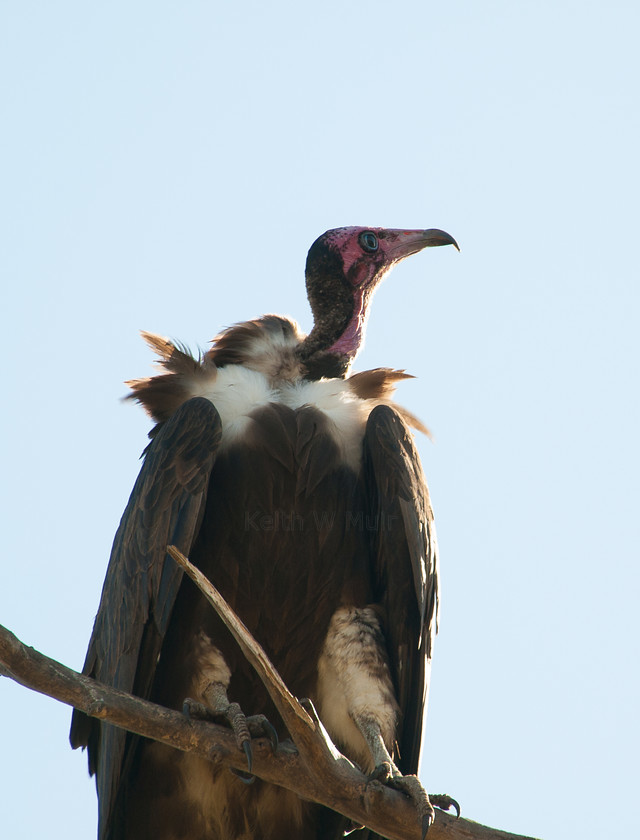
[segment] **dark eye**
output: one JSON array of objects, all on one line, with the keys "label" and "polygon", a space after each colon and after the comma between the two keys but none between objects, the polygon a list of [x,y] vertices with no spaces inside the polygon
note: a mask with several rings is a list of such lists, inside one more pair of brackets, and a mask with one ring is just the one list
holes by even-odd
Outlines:
[{"label": "dark eye", "polygon": [[373,253],[378,250],[378,240],[375,234],[371,231],[367,231],[360,234],[359,241],[361,246],[366,252]]}]

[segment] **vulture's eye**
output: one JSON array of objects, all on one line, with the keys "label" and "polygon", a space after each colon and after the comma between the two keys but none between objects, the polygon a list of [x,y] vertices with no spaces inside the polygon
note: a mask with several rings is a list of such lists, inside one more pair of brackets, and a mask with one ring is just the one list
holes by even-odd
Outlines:
[{"label": "vulture's eye", "polygon": [[373,253],[378,250],[378,240],[373,232],[367,231],[360,234],[359,241],[361,246],[366,252]]}]

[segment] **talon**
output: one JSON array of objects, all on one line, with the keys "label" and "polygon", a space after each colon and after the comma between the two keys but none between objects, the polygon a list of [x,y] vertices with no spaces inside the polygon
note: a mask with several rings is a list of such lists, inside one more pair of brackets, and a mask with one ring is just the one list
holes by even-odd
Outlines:
[{"label": "talon", "polygon": [[279,740],[277,732],[274,726],[265,718],[262,724],[264,730],[266,730],[266,734],[271,744],[273,754],[277,751],[279,744]]},{"label": "talon", "polygon": [[440,809],[446,811],[452,808],[454,808],[456,812],[456,819],[460,818],[461,811],[459,803],[454,799],[448,795],[435,795],[431,794],[430,799],[431,803]]},{"label": "talon", "polygon": [[234,768],[229,768],[231,772],[235,775],[246,785],[250,785],[254,783],[256,777],[252,774],[248,774],[243,771],[238,770]]},{"label": "talon", "polygon": [[396,768],[397,775],[394,774],[392,768],[392,777],[385,783],[391,787],[403,791],[414,803],[421,821],[422,831],[422,840],[424,840],[429,829],[435,818],[435,813],[427,793],[417,777],[411,774],[404,776],[399,773]]},{"label": "talon", "polygon": [[422,818],[422,840],[425,840],[429,829],[433,821],[433,817],[429,814],[424,814]]},{"label": "talon", "polygon": [[255,780],[255,776],[252,772],[253,758],[252,737],[265,737],[269,740],[274,753],[278,750],[279,742],[277,731],[264,715],[257,715],[247,718],[237,702],[228,703],[225,684],[212,682],[204,693],[206,704],[187,698],[182,703],[183,714],[190,719],[200,719],[228,725],[233,731],[238,749],[243,751],[246,757],[248,772],[231,768],[233,773],[246,784],[252,784]]}]

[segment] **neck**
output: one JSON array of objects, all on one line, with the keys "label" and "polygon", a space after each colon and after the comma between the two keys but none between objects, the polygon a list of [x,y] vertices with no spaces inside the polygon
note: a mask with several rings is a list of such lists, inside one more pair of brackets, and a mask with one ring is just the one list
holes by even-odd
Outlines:
[{"label": "neck", "polygon": [[303,342],[298,346],[296,354],[303,363],[308,378],[315,380],[322,378],[344,378],[350,366],[353,357],[340,345],[340,331],[332,330],[327,323],[317,323]]},{"label": "neck", "polygon": [[305,378],[313,381],[321,379],[345,378],[348,372],[352,361],[347,355],[325,351],[319,351],[306,358],[302,359],[305,372]]},{"label": "neck", "polygon": [[346,328],[327,351],[331,353],[346,354],[352,361],[363,345],[368,311],[368,300],[371,292],[367,289],[358,289],[354,292],[353,305],[353,312],[347,324]]},{"label": "neck", "polygon": [[[338,254],[323,247],[321,243],[314,243],[309,253],[306,274],[308,296],[314,318],[314,326],[308,336],[298,347],[296,353],[305,367],[308,377],[312,379],[340,377],[345,376],[361,341],[362,329],[352,325],[354,319],[364,322],[360,310],[367,303],[354,300],[354,289],[345,277],[341,258]],[[347,333],[352,333],[351,339],[346,339]]]},{"label": "neck", "polygon": [[351,313],[345,318],[345,310],[339,318],[335,309],[330,311],[334,318],[323,318],[315,326],[307,338],[300,346],[299,351],[311,378],[332,377],[344,377],[363,344],[368,312],[368,304],[372,292],[372,288],[358,288],[351,294]]}]

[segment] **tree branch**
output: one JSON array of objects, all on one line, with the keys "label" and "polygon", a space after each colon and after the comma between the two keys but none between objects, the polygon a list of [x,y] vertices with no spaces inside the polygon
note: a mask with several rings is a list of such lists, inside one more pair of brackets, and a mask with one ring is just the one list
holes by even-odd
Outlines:
[{"label": "tree branch", "polygon": [[[4,627],[0,626],[0,672],[27,687],[81,710],[87,714],[135,733],[223,765],[247,771],[244,755],[237,748],[234,736],[228,729],[206,722],[188,719],[180,713],[132,696],[86,677],[26,646]],[[365,777],[345,758],[338,753],[327,738],[326,745],[319,750],[333,761],[330,784],[325,790],[325,769],[310,768],[294,747],[283,744],[274,755],[268,741],[261,739],[254,742],[253,773],[264,780],[284,787],[307,799],[327,806],[393,840],[419,840],[420,830],[412,803],[401,793],[374,782],[367,785]],[[452,816],[438,811],[436,821],[429,831],[430,840],[531,840]],[[309,730],[324,735],[324,729],[311,715],[307,714]]]}]

